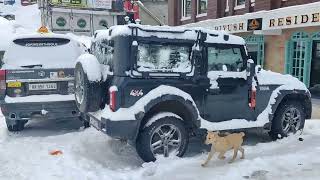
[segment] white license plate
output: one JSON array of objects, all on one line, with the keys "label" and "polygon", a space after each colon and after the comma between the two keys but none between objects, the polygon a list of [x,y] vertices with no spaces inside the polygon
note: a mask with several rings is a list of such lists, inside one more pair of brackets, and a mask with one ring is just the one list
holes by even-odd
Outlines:
[{"label": "white license plate", "polygon": [[57,83],[43,83],[39,84],[29,84],[29,90],[52,90],[57,89]]}]

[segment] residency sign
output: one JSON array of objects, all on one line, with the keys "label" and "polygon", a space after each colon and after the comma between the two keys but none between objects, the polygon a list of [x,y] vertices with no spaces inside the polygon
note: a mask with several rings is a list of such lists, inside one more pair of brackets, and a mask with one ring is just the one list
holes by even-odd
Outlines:
[{"label": "residency sign", "polygon": [[292,28],[306,27],[313,26],[320,26],[320,2],[314,3],[292,7],[261,12],[257,12],[236,16],[231,16],[218,19],[210,19],[202,22],[200,21],[186,26],[190,26],[188,27],[198,26],[216,30],[226,31],[230,33],[239,33],[251,31],[256,31],[263,30],[261,31],[278,30]]}]

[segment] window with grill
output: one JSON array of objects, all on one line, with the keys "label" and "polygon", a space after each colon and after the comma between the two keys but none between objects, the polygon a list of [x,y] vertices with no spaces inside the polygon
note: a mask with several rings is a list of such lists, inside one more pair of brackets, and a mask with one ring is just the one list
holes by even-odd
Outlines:
[{"label": "window with grill", "polygon": [[182,9],[182,15],[181,13],[182,18],[186,18],[191,17],[192,10],[191,5],[191,0],[182,0],[182,7],[181,5]]},{"label": "window with grill", "polygon": [[207,2],[208,4],[207,0],[197,0],[197,12],[198,16],[200,14],[206,14],[207,12]]}]

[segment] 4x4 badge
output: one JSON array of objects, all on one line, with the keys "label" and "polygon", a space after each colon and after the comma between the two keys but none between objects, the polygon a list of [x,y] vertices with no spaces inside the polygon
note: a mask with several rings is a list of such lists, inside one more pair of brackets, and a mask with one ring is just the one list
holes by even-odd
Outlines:
[{"label": "4x4 badge", "polygon": [[142,96],[143,96],[143,92],[142,89],[140,90],[131,90],[130,95],[135,97]]}]

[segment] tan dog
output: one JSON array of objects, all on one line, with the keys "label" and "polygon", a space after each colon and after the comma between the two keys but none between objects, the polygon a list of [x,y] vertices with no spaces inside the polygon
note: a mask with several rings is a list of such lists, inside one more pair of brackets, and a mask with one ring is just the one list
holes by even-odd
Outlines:
[{"label": "tan dog", "polygon": [[206,166],[213,156],[215,152],[219,152],[220,153],[218,157],[220,159],[225,159],[225,153],[229,150],[233,149],[234,151],[233,158],[228,162],[230,163],[234,162],[234,161],[237,156],[239,150],[242,154],[241,159],[244,159],[244,150],[241,146],[243,142],[243,138],[245,135],[243,132],[230,134],[224,137],[219,136],[219,132],[214,132],[208,131],[208,133],[206,139],[205,144],[212,144],[211,149],[211,150],[206,161],[202,165],[202,166]]}]

